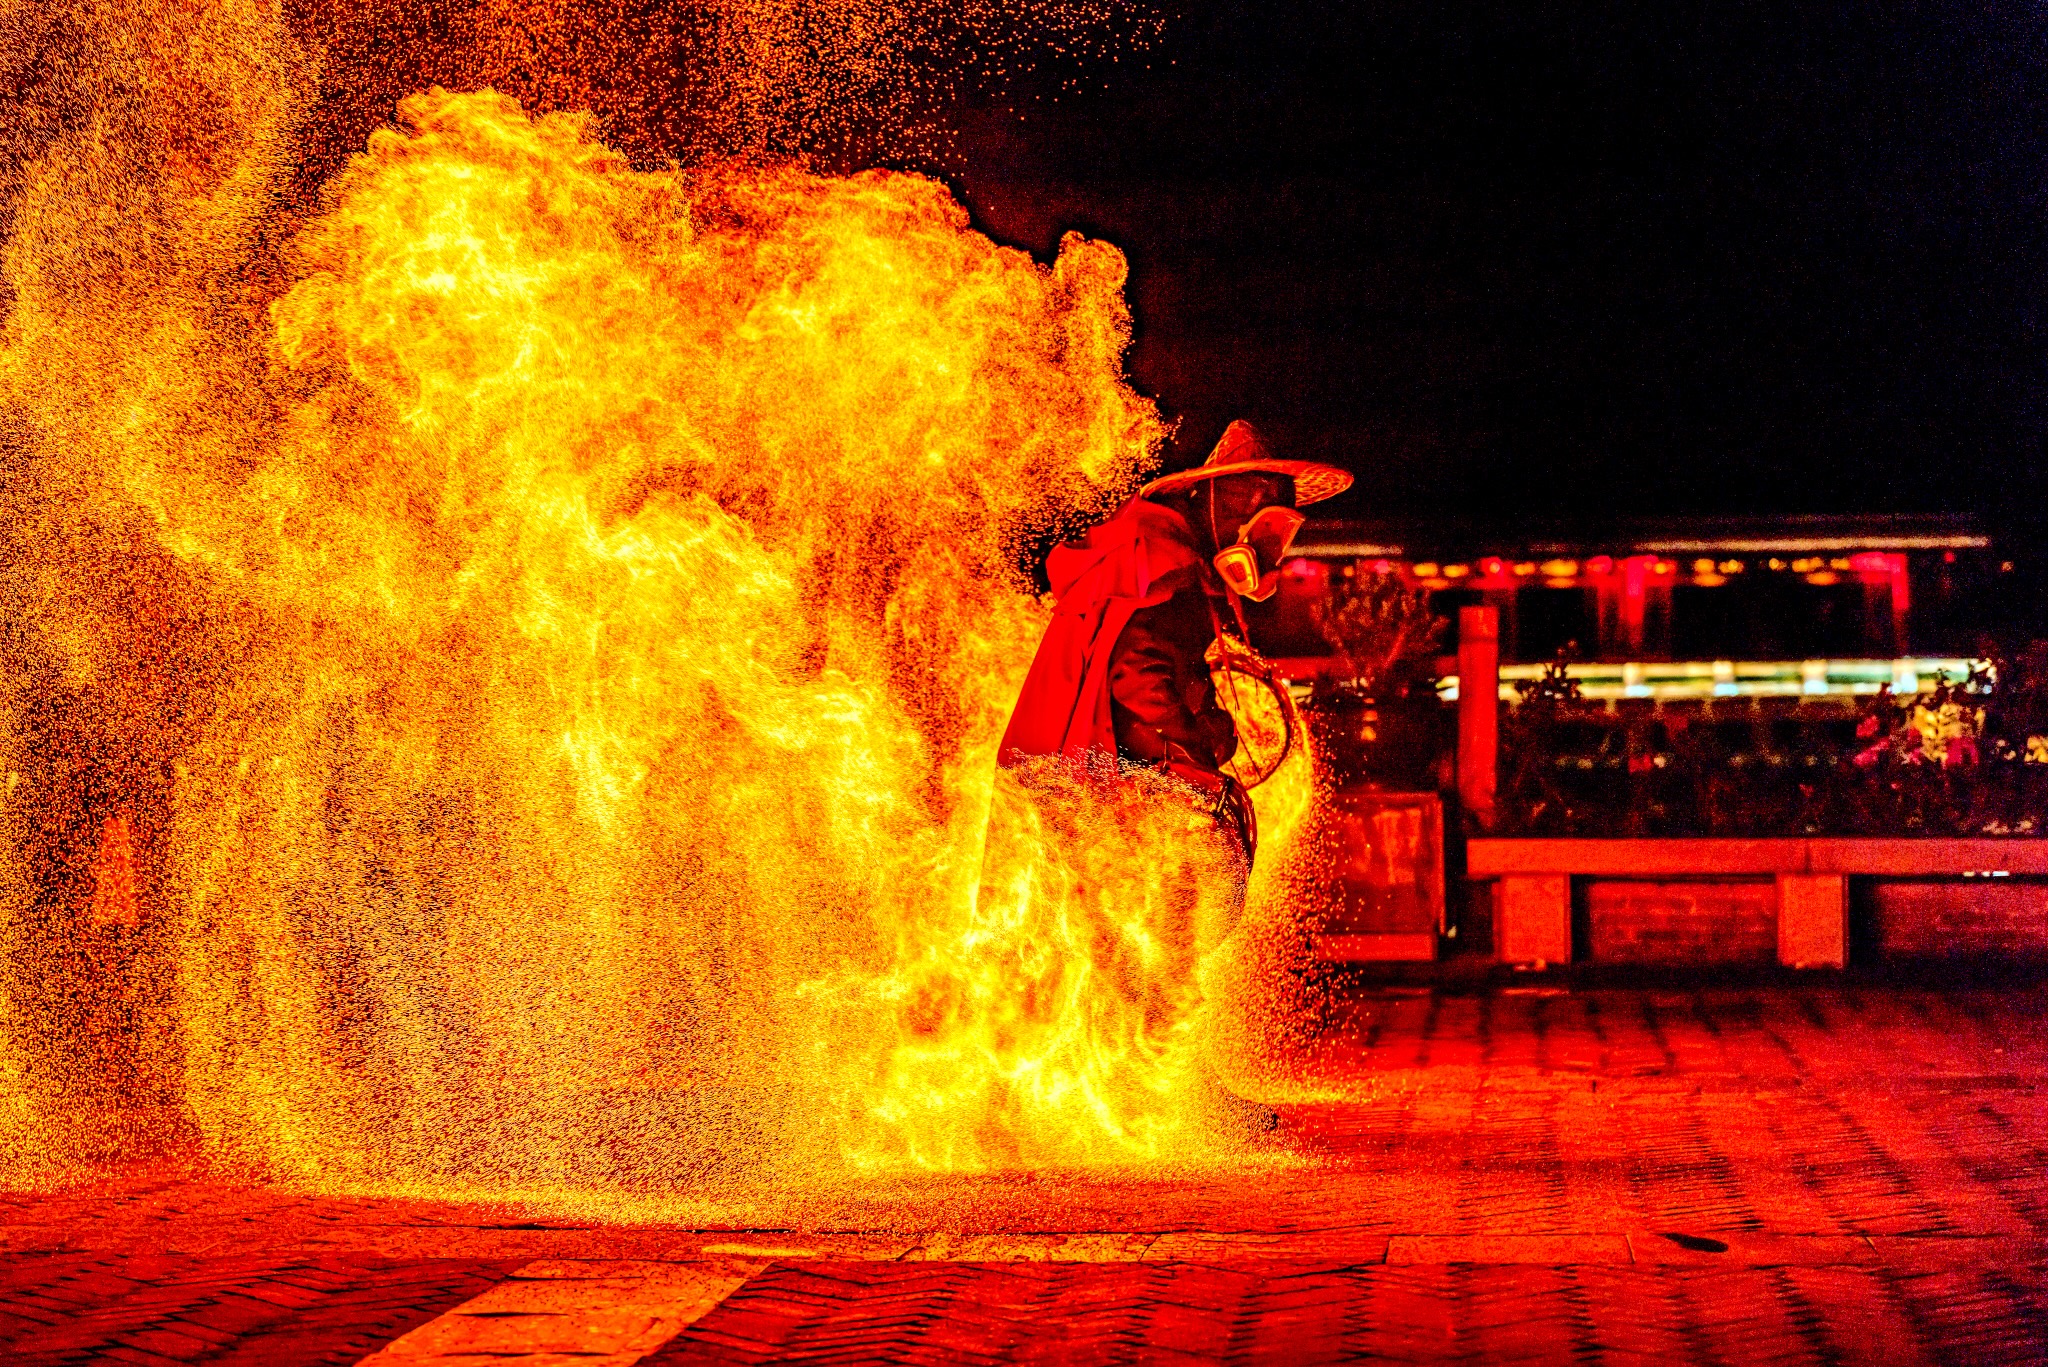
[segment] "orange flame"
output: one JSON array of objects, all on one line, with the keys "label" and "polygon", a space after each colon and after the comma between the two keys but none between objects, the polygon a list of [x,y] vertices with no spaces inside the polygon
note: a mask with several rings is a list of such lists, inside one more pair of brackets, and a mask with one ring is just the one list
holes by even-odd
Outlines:
[{"label": "orange flame", "polygon": [[[328,186],[324,209],[275,253],[263,207],[296,87],[282,60],[261,69],[205,158],[180,161],[158,201],[127,218],[105,188],[134,170],[120,141],[65,143],[19,199],[4,380],[35,478],[22,519],[78,537],[129,527],[173,556],[208,659],[203,727],[178,760],[163,851],[182,1100],[214,1155],[326,1188],[660,1195],[718,1180],[1194,1160],[1236,1151],[1203,1050],[1222,968],[1283,922],[1290,837],[1309,807],[1302,761],[1260,793],[1267,840],[1245,924],[1233,927],[1238,872],[1218,864],[1199,817],[1161,793],[999,786],[993,750],[1045,616],[1015,568],[1024,537],[1110,501],[1153,462],[1163,425],[1119,375],[1129,330],[1119,252],[1071,235],[1050,267],[982,238],[942,186],[914,175],[636,172],[570,115],[532,119],[501,95],[421,94]],[[36,616],[38,649],[89,688],[113,668],[91,611],[52,599]],[[0,1019],[0,1123],[35,1126],[17,990]],[[274,258],[286,287],[258,314],[231,287]],[[195,44],[267,22],[255,6],[224,11]],[[131,274],[108,280],[91,235],[126,244]],[[62,558],[8,570],[15,584],[65,574]]]},{"label": "orange flame", "polygon": [[95,882],[91,908],[91,921],[97,925],[116,925],[134,929],[140,922],[135,882],[134,858],[128,818],[124,813],[105,819],[93,870]]}]

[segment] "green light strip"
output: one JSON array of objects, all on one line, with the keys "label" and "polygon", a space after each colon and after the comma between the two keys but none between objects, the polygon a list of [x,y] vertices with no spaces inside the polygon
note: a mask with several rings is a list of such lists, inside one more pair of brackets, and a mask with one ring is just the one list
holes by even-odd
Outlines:
[{"label": "green light strip", "polygon": [[[1700,699],[1758,697],[1838,698],[1874,694],[1886,683],[1901,697],[1933,687],[1941,673],[1956,682],[1968,676],[1970,661],[1960,658],[1913,657],[1894,660],[1844,659],[1763,662],[1717,661],[1598,663],[1573,664],[1569,670],[1587,700],[1628,699]],[[1509,702],[1520,700],[1513,684],[1541,677],[1544,665],[1524,664],[1501,667],[1501,698]],[[1447,680],[1446,700],[1457,698],[1456,679]]]}]

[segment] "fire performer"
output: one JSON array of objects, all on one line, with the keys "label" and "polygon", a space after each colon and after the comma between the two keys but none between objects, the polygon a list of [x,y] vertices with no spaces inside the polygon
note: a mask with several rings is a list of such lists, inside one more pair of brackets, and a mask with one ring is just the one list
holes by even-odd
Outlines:
[{"label": "fire performer", "polygon": [[[1191,865],[1212,870],[1189,887],[1170,874],[1165,892],[1183,919],[1168,948],[1183,986],[1143,1005],[1149,1030],[1162,1035],[1172,1026],[1202,958],[1226,937],[1240,916],[1257,833],[1245,787],[1226,769],[1239,747],[1236,724],[1217,699],[1211,664],[1249,655],[1240,600],[1264,601],[1277,590],[1280,562],[1304,518],[1295,508],[1341,493],[1352,477],[1331,466],[1275,458],[1249,423],[1232,422],[1202,466],[1157,478],[1082,540],[1055,548],[1047,563],[1057,605],[1000,746],[997,760],[1031,785],[1049,766],[1087,781],[1129,782],[1150,770],[1138,791],[1190,801],[1212,814],[1220,858]],[[1205,1058],[1200,1083],[1214,1114],[1257,1132],[1278,1124],[1274,1112],[1233,1095]],[[1070,790],[1055,782],[1042,787],[1041,800]]]},{"label": "fire performer", "polygon": [[1055,547],[1047,563],[1057,605],[999,749],[999,764],[1012,768],[1035,756],[1059,756],[1098,773],[1147,767],[1177,777],[1212,805],[1222,836],[1233,843],[1248,870],[1256,838],[1250,804],[1242,785],[1225,769],[1239,745],[1233,718],[1217,702],[1210,666],[1221,636],[1243,640],[1242,598],[1261,602],[1275,593],[1281,559],[1304,519],[1295,509],[1342,492],[1352,476],[1332,466],[1275,458],[1249,423],[1232,422],[1202,466],[1157,478],[1082,541]]}]

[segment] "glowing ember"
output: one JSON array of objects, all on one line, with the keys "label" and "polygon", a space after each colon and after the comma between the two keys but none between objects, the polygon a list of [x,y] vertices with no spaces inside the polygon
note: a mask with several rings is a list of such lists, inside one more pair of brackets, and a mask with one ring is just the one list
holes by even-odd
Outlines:
[{"label": "glowing ember", "polygon": [[994,747],[1045,616],[1017,568],[1025,538],[1114,502],[1153,461],[1163,425],[1122,381],[1124,260],[1112,246],[1070,236],[1049,268],[980,237],[941,185],[911,175],[634,171],[572,115],[532,119],[501,95],[423,93],[327,187],[322,212],[284,235],[271,197],[302,82],[285,38],[260,10],[227,8],[138,54],[160,77],[103,126],[57,138],[25,179],[7,259],[8,591],[29,631],[14,649],[74,719],[80,761],[112,773],[148,839],[94,827],[101,891],[78,900],[50,870],[80,857],[38,810],[116,817],[109,798],[60,792],[51,723],[22,692],[0,695],[9,791],[0,891],[13,976],[0,1021],[0,1105],[9,1153],[61,1164],[118,1077],[53,1066],[86,1027],[53,1002],[47,945],[85,922],[146,919],[132,966],[155,1009],[145,1068],[216,1159],[324,1187],[629,1196],[722,1181],[822,1182],[866,1171],[1200,1161],[1240,1145],[1199,1079],[1205,1046],[1236,1074],[1287,1021],[1284,1001],[1205,1023],[1228,969],[1283,948],[1291,837],[1309,807],[1301,757],[1260,793],[1264,840],[1247,921],[1226,940],[1233,888],[1174,809],[1117,789],[1034,806],[995,786]]}]

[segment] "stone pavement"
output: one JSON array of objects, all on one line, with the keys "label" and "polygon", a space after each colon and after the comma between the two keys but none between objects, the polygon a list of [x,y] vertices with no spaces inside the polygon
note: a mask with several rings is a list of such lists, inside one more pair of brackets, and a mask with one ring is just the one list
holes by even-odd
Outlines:
[{"label": "stone pavement", "polygon": [[226,1184],[186,1172],[133,1170],[67,1190],[0,1197],[0,1360],[12,1363],[527,1363],[1173,1361],[2048,1363],[2048,992],[2036,981],[1981,989],[1789,981],[1694,990],[1618,987],[1363,990],[1309,1060],[1281,1131],[1296,1157],[1139,1181],[1102,1178],[945,1179],[884,1193],[848,1192],[796,1219],[609,1224],[526,1210],[413,1200],[332,1198]]}]

